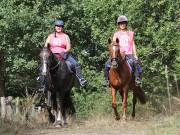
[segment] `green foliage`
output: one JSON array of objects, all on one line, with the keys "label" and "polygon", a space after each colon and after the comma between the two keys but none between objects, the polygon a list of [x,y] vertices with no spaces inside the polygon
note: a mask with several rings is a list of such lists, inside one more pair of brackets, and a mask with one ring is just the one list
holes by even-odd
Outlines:
[{"label": "green foliage", "polygon": [[89,91],[81,91],[81,93],[73,92],[73,97],[76,110],[77,114],[76,112],[78,118],[86,118],[90,116],[95,116],[99,115],[100,116],[110,114],[112,113],[111,103],[111,99],[109,97],[111,96],[109,92],[106,91],[102,92],[93,92],[93,93]]}]

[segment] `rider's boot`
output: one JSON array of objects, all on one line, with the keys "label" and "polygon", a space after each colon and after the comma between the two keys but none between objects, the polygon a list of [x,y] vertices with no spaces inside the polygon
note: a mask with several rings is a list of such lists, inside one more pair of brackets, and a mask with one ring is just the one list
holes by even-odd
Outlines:
[{"label": "rider's boot", "polygon": [[87,83],[87,79],[86,81],[81,72],[81,67],[80,66],[76,66],[75,68],[75,72],[79,82],[82,87],[86,85]]},{"label": "rider's boot", "polygon": [[43,76],[40,76],[35,79],[40,83],[38,90],[40,92],[44,92],[46,88],[45,83]]},{"label": "rider's boot", "polygon": [[138,68],[139,67],[138,63],[136,63],[134,64],[135,70],[135,82],[136,86],[140,86],[142,83],[140,75]]},{"label": "rider's boot", "polygon": [[109,87],[109,75],[110,63],[111,63],[110,60],[109,58],[105,65],[105,75],[104,73],[105,77],[105,82],[104,86],[105,86]]}]

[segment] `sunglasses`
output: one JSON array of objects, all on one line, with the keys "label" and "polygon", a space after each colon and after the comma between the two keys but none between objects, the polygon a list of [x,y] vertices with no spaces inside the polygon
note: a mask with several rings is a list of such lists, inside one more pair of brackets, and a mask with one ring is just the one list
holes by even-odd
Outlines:
[{"label": "sunglasses", "polygon": [[57,27],[63,27],[61,28],[65,27],[62,25],[54,25]]},{"label": "sunglasses", "polygon": [[125,21],[123,22],[119,22],[118,25],[125,24],[127,24],[127,22]]}]

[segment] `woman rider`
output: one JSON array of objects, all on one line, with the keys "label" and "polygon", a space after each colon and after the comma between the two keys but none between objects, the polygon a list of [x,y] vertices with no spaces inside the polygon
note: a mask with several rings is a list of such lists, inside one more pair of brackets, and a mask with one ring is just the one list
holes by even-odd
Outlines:
[{"label": "woman rider", "polygon": [[[125,54],[125,56],[126,60],[133,63],[134,69],[135,81],[136,85],[140,85],[141,83],[141,79],[139,71],[138,71],[140,66],[137,61],[138,59],[136,52],[136,49],[134,41],[134,32],[130,31],[127,26],[128,24],[128,20],[126,16],[122,15],[118,17],[117,21],[118,27],[118,31],[114,33],[113,40],[115,42],[117,37],[119,40],[119,45],[121,53]],[[109,85],[109,80],[108,78],[110,65],[111,63],[110,59],[109,58],[105,65],[105,77],[107,85]]]},{"label": "woman rider", "polygon": [[51,51],[56,54],[56,53],[61,55],[65,60],[70,62],[72,66],[72,70],[75,74],[78,79],[81,86],[85,86],[85,85],[87,82],[82,75],[81,71],[81,67],[80,66],[73,57],[69,54],[71,47],[70,40],[69,36],[65,33],[63,32],[64,26],[64,21],[59,19],[58,18],[55,22],[55,32],[51,33],[46,40],[45,45],[45,47],[48,47],[48,44]]}]

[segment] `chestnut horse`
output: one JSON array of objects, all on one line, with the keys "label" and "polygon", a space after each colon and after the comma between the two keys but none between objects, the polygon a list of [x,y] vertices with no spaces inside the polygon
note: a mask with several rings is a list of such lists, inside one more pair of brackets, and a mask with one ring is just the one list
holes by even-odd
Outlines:
[{"label": "chestnut horse", "polygon": [[132,116],[134,119],[135,115],[135,106],[138,98],[143,105],[146,101],[145,98],[145,94],[141,87],[135,85],[135,80],[134,82],[133,76],[128,65],[128,64],[125,59],[125,55],[120,53],[119,42],[119,41],[117,38],[116,41],[111,41],[111,39],[108,40],[109,55],[111,60],[111,64],[109,72],[109,85],[111,89],[112,99],[112,107],[114,110],[116,120],[118,120],[120,119],[120,115],[118,114],[116,100],[116,94],[118,90],[122,98],[122,109],[123,113],[122,120],[126,120],[126,111],[127,105],[128,91],[130,88],[133,92],[133,107]]}]

